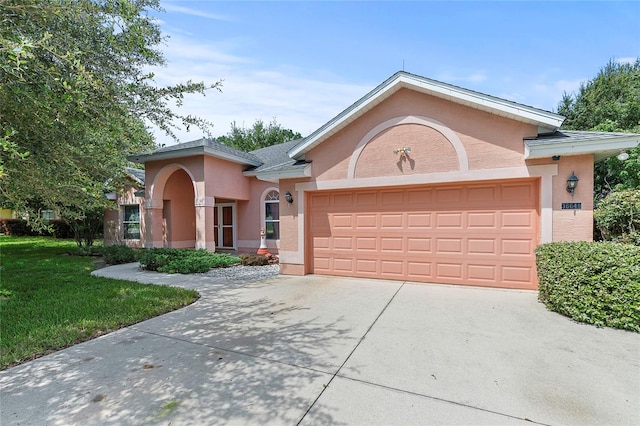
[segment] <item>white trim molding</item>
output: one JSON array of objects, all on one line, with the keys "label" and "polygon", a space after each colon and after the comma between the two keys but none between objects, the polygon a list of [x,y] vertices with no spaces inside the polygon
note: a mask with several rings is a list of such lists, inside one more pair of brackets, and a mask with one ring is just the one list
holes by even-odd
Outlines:
[{"label": "white trim molding", "polygon": [[640,135],[636,134],[622,135],[615,137],[603,137],[594,132],[593,139],[572,140],[564,141],[559,140],[552,143],[542,143],[532,140],[524,140],[525,147],[524,158],[529,159],[547,158],[555,156],[569,156],[595,154],[595,162],[614,155],[622,150],[635,148],[640,142]]},{"label": "white trim molding", "polygon": [[165,185],[170,177],[175,171],[182,170],[188,175],[192,183],[195,199],[203,198],[196,184],[196,180],[188,168],[178,163],[171,163],[164,166],[159,170],[157,171],[149,188],[149,198],[146,200],[154,200],[158,202],[162,205]]},{"label": "white trim molding", "polygon": [[199,197],[195,198],[194,203],[195,207],[213,207],[215,204],[215,197]]},{"label": "white trim molding", "polygon": [[548,243],[553,241],[553,177],[558,174],[558,164],[548,164],[550,165],[527,166],[530,176],[541,178],[540,191],[540,244]]}]

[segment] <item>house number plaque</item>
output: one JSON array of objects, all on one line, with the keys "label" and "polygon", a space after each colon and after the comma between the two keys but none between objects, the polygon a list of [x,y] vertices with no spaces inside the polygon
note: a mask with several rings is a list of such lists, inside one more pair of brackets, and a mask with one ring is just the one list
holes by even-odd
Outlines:
[{"label": "house number plaque", "polygon": [[581,203],[562,203],[561,208],[564,209],[582,209],[582,207]]}]

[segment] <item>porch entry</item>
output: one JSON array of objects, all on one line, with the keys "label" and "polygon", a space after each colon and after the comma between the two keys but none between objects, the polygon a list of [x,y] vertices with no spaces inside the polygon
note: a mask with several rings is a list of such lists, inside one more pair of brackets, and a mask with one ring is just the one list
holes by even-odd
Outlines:
[{"label": "porch entry", "polygon": [[222,203],[214,205],[214,229],[216,248],[225,249],[236,249],[235,208],[235,203]]}]

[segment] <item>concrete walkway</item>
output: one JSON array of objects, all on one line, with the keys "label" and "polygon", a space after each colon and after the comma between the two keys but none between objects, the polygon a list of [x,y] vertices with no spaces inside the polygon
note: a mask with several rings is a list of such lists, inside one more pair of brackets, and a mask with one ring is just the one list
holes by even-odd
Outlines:
[{"label": "concrete walkway", "polygon": [[230,282],[197,276],[169,275],[139,271],[135,265],[121,265],[94,271],[95,275],[196,288],[203,297],[192,305],[1,372],[1,425],[169,424],[173,425],[236,424],[334,425],[347,424],[577,424],[640,424],[640,334],[578,324],[546,310],[536,299],[537,293],[385,281],[312,276],[300,277],[283,276],[256,282]]}]

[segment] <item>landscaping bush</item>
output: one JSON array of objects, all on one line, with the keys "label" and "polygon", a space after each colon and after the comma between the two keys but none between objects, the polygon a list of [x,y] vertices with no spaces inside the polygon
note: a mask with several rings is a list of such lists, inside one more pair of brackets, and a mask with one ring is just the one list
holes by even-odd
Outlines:
[{"label": "landscaping bush", "polygon": [[99,246],[85,246],[81,247],[77,247],[68,253],[73,256],[88,257],[95,257],[103,255],[103,247]]},{"label": "landscaping bush", "polygon": [[241,264],[245,266],[264,266],[269,264],[269,260],[267,256],[255,254],[245,254],[240,254]]},{"label": "landscaping bush", "polygon": [[16,236],[36,236],[40,235],[40,232],[34,230],[29,226],[27,221],[23,219],[4,219],[1,221],[2,231],[5,235]]},{"label": "landscaping bush", "polygon": [[103,258],[106,263],[112,265],[130,263],[136,261],[136,253],[132,248],[125,245],[113,245],[102,248],[102,252]]},{"label": "landscaping bush", "polygon": [[71,226],[66,222],[62,220],[53,220],[50,224],[52,227],[52,234],[55,238],[66,239],[73,238],[74,236]]},{"label": "landscaping bush", "polygon": [[577,321],[602,326],[612,327],[640,332],[640,248],[632,245],[607,242],[557,242],[539,246],[536,250],[536,259],[539,281],[539,299],[551,310],[570,317]]},{"label": "landscaping bush", "polygon": [[156,248],[144,249],[138,252],[137,259],[140,263],[141,268],[147,270],[170,273],[182,273],[182,274],[206,272],[212,268],[227,267],[240,262],[240,259],[223,253],[210,253],[205,250],[175,249]]},{"label": "landscaping bush", "polygon": [[600,201],[594,212],[594,219],[604,239],[623,243],[634,244],[640,246],[640,189],[634,189],[610,193],[607,197]]},{"label": "landscaping bush", "polygon": [[27,220],[21,219],[2,219],[0,222],[0,229],[2,233],[12,236],[48,236],[52,235],[56,238],[64,239],[73,238],[73,233],[71,228],[68,223],[62,220],[52,220],[50,223],[51,227],[51,231],[44,229],[39,229],[35,230],[29,225]]}]

